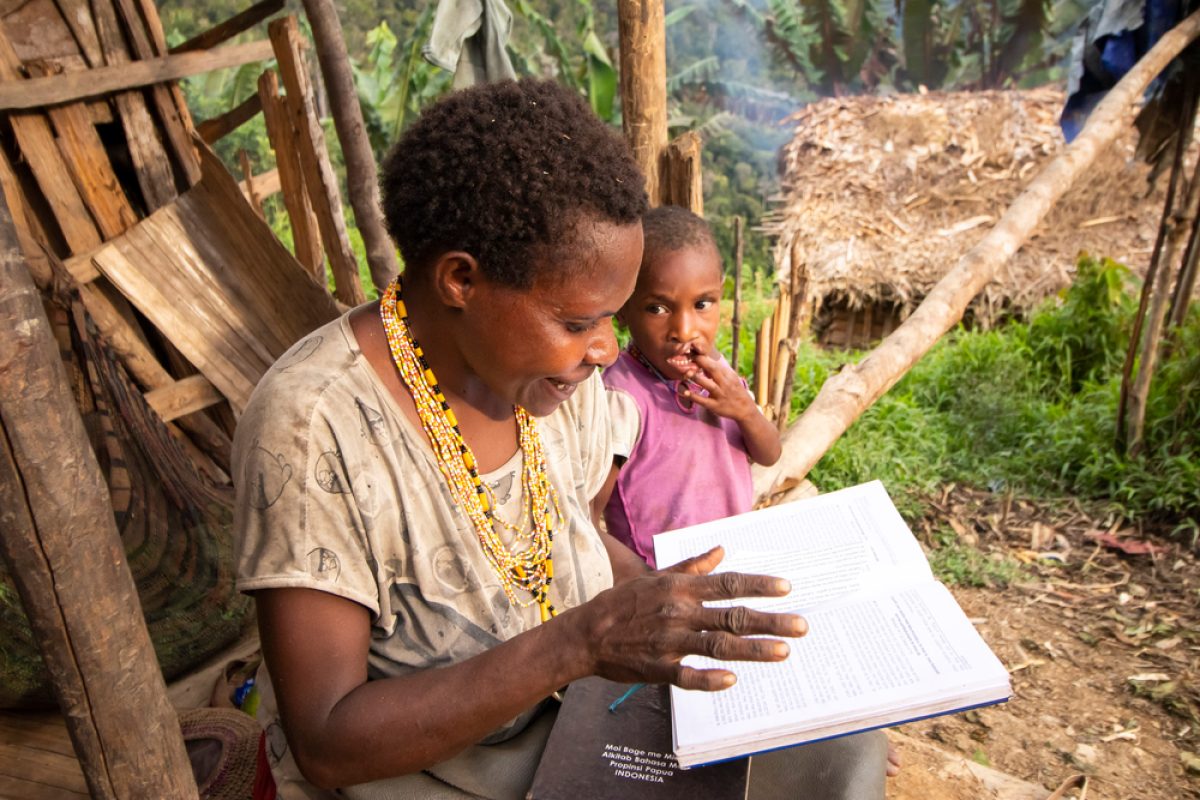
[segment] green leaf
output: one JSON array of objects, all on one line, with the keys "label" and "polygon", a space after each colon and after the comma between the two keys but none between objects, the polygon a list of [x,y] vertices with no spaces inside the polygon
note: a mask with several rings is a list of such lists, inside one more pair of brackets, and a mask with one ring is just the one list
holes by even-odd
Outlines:
[{"label": "green leaf", "polygon": [[589,101],[594,111],[602,119],[611,121],[618,84],[618,76],[602,44],[594,31],[590,31],[582,43],[586,57],[587,81],[587,89]]}]

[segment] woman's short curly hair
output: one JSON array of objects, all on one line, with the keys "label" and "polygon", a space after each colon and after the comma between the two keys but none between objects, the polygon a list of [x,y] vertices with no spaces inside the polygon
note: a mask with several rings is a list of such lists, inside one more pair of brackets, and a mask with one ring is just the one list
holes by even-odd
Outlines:
[{"label": "woman's short curly hair", "polygon": [[388,228],[409,269],[422,270],[447,251],[460,250],[474,255],[489,278],[518,289],[531,287],[539,268],[572,260],[547,257],[576,244],[575,226],[588,215],[615,224],[636,224],[647,209],[644,180],[625,142],[596,117],[576,93],[550,80],[525,79],[486,84],[454,93],[434,104],[401,136],[383,162],[381,179],[382,203]]}]

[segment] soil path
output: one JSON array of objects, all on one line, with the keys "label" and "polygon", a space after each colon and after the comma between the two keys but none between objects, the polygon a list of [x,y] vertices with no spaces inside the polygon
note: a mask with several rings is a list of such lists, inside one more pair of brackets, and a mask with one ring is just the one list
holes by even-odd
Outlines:
[{"label": "soil path", "polygon": [[[1014,698],[1003,705],[903,726],[900,731],[1051,790],[1077,772],[1087,776],[1086,788],[1071,790],[1064,797],[1091,800],[1200,798],[1200,564],[1183,543],[1169,541],[1161,530],[1148,537],[1099,512],[1077,505],[1015,499],[1011,496],[947,487],[940,497],[930,498],[928,514],[913,527],[928,544],[937,529],[956,531],[961,543],[977,548],[989,558],[1021,562],[1021,576],[1005,587],[951,587],[963,607],[1013,676]],[[942,800],[933,792],[925,800]]]}]

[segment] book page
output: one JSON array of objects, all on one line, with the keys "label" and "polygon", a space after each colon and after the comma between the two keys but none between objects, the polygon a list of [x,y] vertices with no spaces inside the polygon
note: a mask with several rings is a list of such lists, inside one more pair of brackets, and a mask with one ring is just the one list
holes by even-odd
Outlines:
[{"label": "book page", "polygon": [[656,559],[661,569],[721,544],[727,556],[717,571],[737,571],[788,578],[793,592],[785,599],[746,599],[737,604],[770,610],[804,610],[867,589],[872,589],[933,579],[922,550],[878,480],[816,497],[654,536]]},{"label": "book page", "polygon": [[677,752],[788,731],[812,731],[811,735],[793,739],[793,743],[822,737],[821,729],[849,720],[888,716],[891,724],[928,713],[948,699],[961,698],[958,707],[1008,697],[1007,672],[975,630],[947,589],[937,582],[928,582],[884,595],[854,598],[808,612],[809,635],[789,641],[792,653],[784,663],[722,662],[691,656],[683,663],[701,668],[718,666],[735,671],[739,681],[730,690],[709,693],[671,689]]}]

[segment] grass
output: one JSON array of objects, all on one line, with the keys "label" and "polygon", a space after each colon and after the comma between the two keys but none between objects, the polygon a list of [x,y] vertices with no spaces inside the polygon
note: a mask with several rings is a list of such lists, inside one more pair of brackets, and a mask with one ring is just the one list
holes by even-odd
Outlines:
[{"label": "grass", "polygon": [[[1128,270],[1113,261],[1082,258],[1076,283],[1026,320],[1016,320],[990,331],[953,330],[843,435],[812,471],[812,480],[825,491],[877,478],[885,482],[907,519],[922,515],[922,496],[941,484],[957,482],[998,491],[1010,488],[1037,497],[1073,496],[1101,503],[1131,521],[1165,525],[1178,536],[1195,542],[1200,529],[1200,338],[1200,315],[1195,307],[1178,335],[1178,345],[1156,372],[1146,419],[1146,446],[1138,456],[1121,455],[1114,446],[1120,372],[1136,302],[1136,285]],[[799,354],[792,410],[794,416],[810,403],[827,377],[862,354],[826,351],[807,345]],[[947,570],[963,572],[967,581],[1003,578],[952,550],[939,557]]]}]

